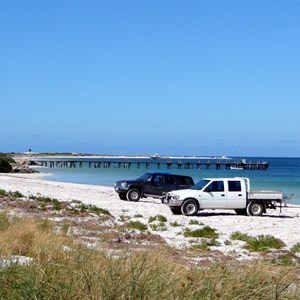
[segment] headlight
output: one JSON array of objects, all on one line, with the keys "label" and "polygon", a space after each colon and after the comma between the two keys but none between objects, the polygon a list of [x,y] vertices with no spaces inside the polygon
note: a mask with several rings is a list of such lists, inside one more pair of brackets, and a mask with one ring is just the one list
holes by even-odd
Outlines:
[{"label": "headlight", "polygon": [[126,187],[127,186],[127,182],[122,182],[121,185],[122,187]]}]

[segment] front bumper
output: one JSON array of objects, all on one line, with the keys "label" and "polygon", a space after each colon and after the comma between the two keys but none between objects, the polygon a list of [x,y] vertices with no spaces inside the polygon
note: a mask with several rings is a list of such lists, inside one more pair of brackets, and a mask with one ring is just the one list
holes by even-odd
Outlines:
[{"label": "front bumper", "polygon": [[166,194],[168,195],[163,195],[163,197],[161,199],[162,203],[167,205],[171,207],[180,207],[182,205],[183,201],[184,200],[174,198],[174,197],[175,196],[171,195]]},{"label": "front bumper", "polygon": [[125,193],[130,189],[127,187],[116,186],[115,189],[116,192],[119,193]]}]

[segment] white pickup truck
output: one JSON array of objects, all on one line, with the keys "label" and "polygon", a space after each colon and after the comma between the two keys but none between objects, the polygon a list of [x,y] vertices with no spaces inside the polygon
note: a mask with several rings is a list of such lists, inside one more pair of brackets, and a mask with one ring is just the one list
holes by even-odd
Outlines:
[{"label": "white pickup truck", "polygon": [[237,214],[242,215],[259,216],[266,212],[266,209],[276,209],[276,207],[281,207],[285,204],[283,192],[279,191],[250,191],[250,178],[234,178],[204,178],[195,185],[188,189],[172,191],[164,194],[161,202],[169,206],[173,214],[183,214],[189,216],[196,215],[199,210],[210,209],[227,209],[234,210]]}]

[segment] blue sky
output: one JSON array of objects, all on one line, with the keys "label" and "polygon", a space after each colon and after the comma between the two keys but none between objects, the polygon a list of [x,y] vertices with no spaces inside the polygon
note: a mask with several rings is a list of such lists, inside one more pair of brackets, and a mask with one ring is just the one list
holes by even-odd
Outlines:
[{"label": "blue sky", "polygon": [[158,153],[168,155],[289,156],[300,157],[300,132],[299,128],[300,100],[300,1],[125,1],[0,1],[0,93],[1,107],[0,130],[0,152],[22,152],[30,149],[37,152],[75,152],[107,154],[149,154]]}]

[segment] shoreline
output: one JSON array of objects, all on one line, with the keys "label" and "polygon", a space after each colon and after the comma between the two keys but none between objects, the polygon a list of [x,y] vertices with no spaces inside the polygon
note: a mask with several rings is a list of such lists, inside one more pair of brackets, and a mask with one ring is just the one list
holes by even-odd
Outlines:
[{"label": "shoreline", "polygon": [[[110,211],[110,212],[117,220],[122,216],[126,215],[133,219],[138,215],[143,216],[137,220],[147,224],[150,217],[153,217],[159,214],[165,216],[167,220],[167,230],[163,231],[153,231],[151,233],[160,235],[170,246],[180,249],[191,246],[191,239],[184,237],[181,233],[183,228],[196,229],[200,225],[191,225],[189,221],[194,220],[216,229],[219,234],[219,238],[220,246],[214,246],[210,249],[219,251],[226,255],[233,255],[239,259],[251,259],[259,254],[251,253],[243,247],[244,243],[240,241],[231,241],[230,245],[225,241],[229,241],[232,233],[237,231],[248,234],[252,236],[265,235],[271,235],[282,240],[286,245],[285,249],[287,250],[297,243],[300,243],[300,237],[298,230],[300,223],[300,205],[295,205],[282,208],[282,213],[279,209],[275,210],[267,210],[267,213],[260,217],[240,216],[236,215],[234,211],[228,210],[205,210],[200,212],[197,216],[191,217],[172,215],[168,207],[162,204],[159,199],[149,198],[142,199],[138,202],[121,201],[112,187],[52,181],[43,180],[43,177],[50,174],[42,173],[36,173],[34,174],[0,174],[0,189],[13,192],[18,191],[27,196],[32,195],[40,195],[64,201],[78,200],[86,204],[91,204]],[[170,225],[176,221],[181,226],[175,227]]]}]

